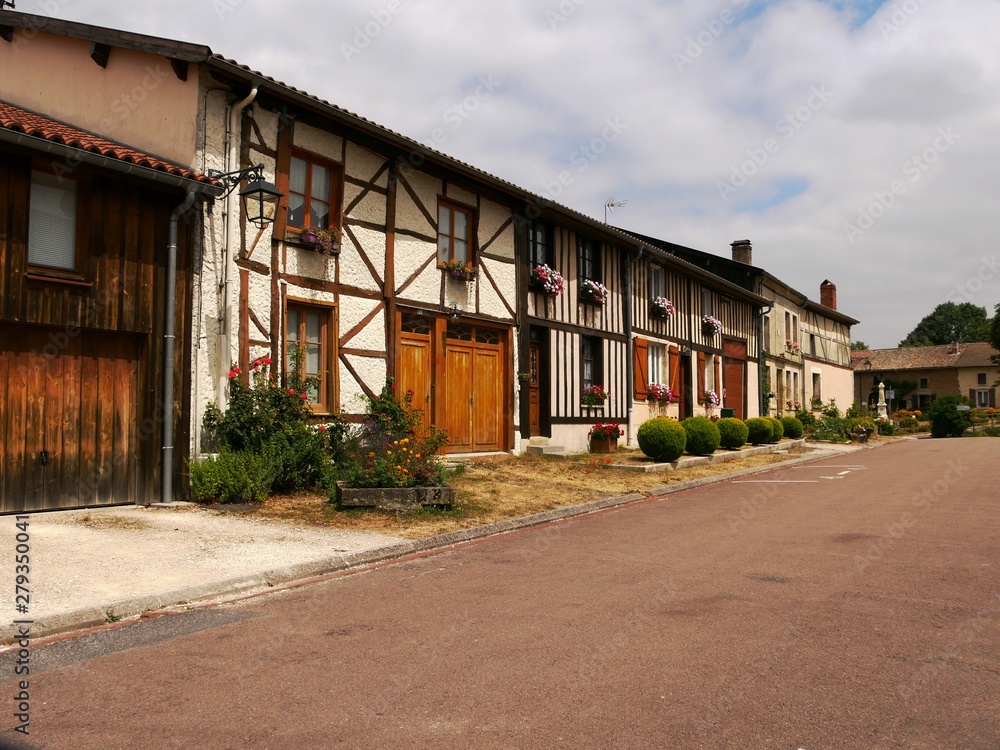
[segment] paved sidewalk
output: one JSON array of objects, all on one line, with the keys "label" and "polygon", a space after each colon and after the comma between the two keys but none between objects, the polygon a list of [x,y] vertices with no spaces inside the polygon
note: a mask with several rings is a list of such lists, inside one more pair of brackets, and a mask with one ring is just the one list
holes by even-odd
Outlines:
[{"label": "paved sidewalk", "polygon": [[[0,581],[6,585],[0,604],[0,643],[8,643],[16,633],[13,619],[32,619],[32,636],[36,638],[136,616],[151,611],[198,601],[264,590],[277,585],[587,513],[645,499],[636,492],[414,541],[382,534],[311,528],[264,520],[237,518],[188,504],[167,508],[119,507],[33,514],[29,518],[30,602],[26,615],[15,610],[17,528],[15,516],[0,516]],[[860,449],[856,446],[831,446],[802,458],[651,490],[648,495],[657,496],[797,462],[814,460],[838,452]]]}]

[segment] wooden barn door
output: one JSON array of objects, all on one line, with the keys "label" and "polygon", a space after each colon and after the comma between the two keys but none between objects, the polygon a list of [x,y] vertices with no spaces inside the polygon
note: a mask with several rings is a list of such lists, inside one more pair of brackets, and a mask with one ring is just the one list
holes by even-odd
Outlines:
[{"label": "wooden barn door", "polygon": [[136,502],[138,444],[136,426],[139,347],[135,336],[31,326],[10,326],[5,348],[0,355],[0,512],[6,513]]}]

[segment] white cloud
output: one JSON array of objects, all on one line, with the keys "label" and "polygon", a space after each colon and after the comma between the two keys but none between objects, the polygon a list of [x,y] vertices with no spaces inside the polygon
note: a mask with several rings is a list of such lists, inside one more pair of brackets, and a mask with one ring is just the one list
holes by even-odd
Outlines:
[{"label": "white cloud", "polygon": [[[597,218],[608,196],[630,199],[613,217],[614,223],[722,255],[734,238],[751,238],[757,263],[816,300],[825,277],[837,283],[840,310],[862,320],[854,334],[876,347],[894,346],[925,315],[979,270],[997,232],[994,203],[1000,105],[1000,60],[995,53],[995,29],[1000,27],[1000,4],[992,0],[770,0],[636,0],[624,6],[587,0],[513,0],[469,5],[441,0],[378,0],[333,4],[307,0],[287,0],[279,6],[262,0],[163,0],[155,4],[94,0],[56,2],[55,16],[198,43],[525,187],[542,193],[563,170],[573,175],[558,200]],[[907,188],[852,244],[843,228],[898,180]],[[735,194],[723,200],[717,187],[770,140],[775,145]],[[940,130],[949,128],[960,136],[914,179],[908,164],[933,146]],[[609,118],[628,126],[594,158],[581,161],[579,149],[600,138]],[[500,82],[493,92],[453,117],[483,77]],[[971,300],[992,310],[1000,295],[993,279]],[[18,11],[45,13],[54,0],[18,0]],[[829,100],[809,109],[809,97],[816,88],[830,92]],[[357,54],[345,55],[343,44],[357,46]]]}]

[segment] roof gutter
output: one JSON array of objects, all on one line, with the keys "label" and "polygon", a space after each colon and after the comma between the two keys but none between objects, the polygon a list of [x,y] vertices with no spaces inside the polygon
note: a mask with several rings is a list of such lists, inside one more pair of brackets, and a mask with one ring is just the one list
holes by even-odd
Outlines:
[{"label": "roof gutter", "polygon": [[175,175],[169,173],[47,140],[39,137],[0,127],[0,143],[7,143],[54,155],[64,159],[70,165],[84,164],[101,168],[121,174],[136,177],[162,185],[215,197],[223,195],[223,187]]}]

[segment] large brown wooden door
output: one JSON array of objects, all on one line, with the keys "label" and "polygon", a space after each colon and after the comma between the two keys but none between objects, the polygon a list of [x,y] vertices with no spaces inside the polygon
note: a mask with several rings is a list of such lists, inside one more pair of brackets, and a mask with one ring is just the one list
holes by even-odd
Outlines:
[{"label": "large brown wooden door", "polygon": [[527,391],[529,423],[529,436],[537,436],[541,434],[540,375],[541,343],[532,341],[529,346],[528,387]]},{"label": "large brown wooden door", "polygon": [[41,327],[9,325],[0,360],[0,511],[5,513],[135,502],[138,445],[136,428],[138,360],[138,342],[135,336]]},{"label": "large brown wooden door", "polygon": [[734,409],[736,418],[745,419],[745,396],[747,345],[744,341],[726,340],[724,346],[723,385],[725,392],[723,406]]},{"label": "large brown wooden door", "polygon": [[412,405],[422,411],[424,426],[431,425],[433,411],[432,396],[433,365],[430,321],[422,316],[406,315],[402,321],[399,346],[398,368],[396,382],[398,391],[404,394],[408,391],[413,391]]},{"label": "large brown wooden door", "polygon": [[503,440],[504,411],[503,402],[503,340],[499,330],[463,324],[451,323],[447,326],[445,352],[444,419],[438,426],[448,431],[447,452],[467,452],[500,450]]}]

